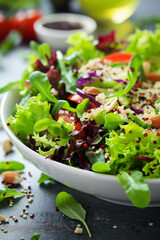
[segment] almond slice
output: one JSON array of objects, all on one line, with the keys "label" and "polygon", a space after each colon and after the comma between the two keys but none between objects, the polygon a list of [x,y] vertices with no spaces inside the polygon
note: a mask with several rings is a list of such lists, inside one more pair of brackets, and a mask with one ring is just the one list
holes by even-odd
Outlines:
[{"label": "almond slice", "polygon": [[21,175],[16,172],[10,171],[6,171],[1,174],[4,182],[18,184],[23,181],[23,179]]},{"label": "almond slice", "polygon": [[159,115],[153,116],[149,118],[151,120],[152,124],[151,125],[156,128],[160,128],[160,113]]},{"label": "almond slice", "polygon": [[101,92],[95,87],[85,87],[82,89],[85,93],[93,95],[97,95]]},{"label": "almond slice", "polygon": [[160,76],[158,75],[154,72],[150,72],[146,74],[147,79],[154,81],[160,81]]}]

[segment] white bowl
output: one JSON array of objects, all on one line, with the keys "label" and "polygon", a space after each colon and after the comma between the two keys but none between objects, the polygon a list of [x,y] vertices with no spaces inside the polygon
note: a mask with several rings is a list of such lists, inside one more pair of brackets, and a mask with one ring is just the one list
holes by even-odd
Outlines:
[{"label": "white bowl", "polygon": [[[76,168],[57,162],[53,160],[47,159],[29,148],[25,145],[14,135],[6,124],[7,119],[12,113],[14,105],[19,102],[20,96],[17,89],[13,89],[13,90],[7,93],[3,98],[1,105],[1,119],[3,127],[6,132],[11,140],[15,145],[20,152],[32,163],[39,169],[45,173],[59,182],[69,186],[80,191],[90,194],[108,201],[125,205],[132,205],[126,195],[123,189],[119,183],[117,178],[114,176],[100,174],[89,171]],[[151,179],[147,180],[151,193],[151,201],[150,206],[160,206],[160,179]]]},{"label": "white bowl", "polygon": [[[60,13],[56,14],[53,14],[44,16],[35,22],[34,27],[35,30],[38,37],[41,42],[45,42],[49,44],[53,49],[59,49],[63,51],[64,51],[68,48],[68,44],[66,42],[67,38],[72,34],[73,34],[78,31],[82,31],[86,33],[87,34],[92,34],[96,29],[97,25],[95,21],[91,18],[87,16],[77,14],[67,13]],[[85,26],[81,29],[77,30],[61,30],[51,29],[44,26],[44,24],[52,22],[58,22],[56,21],[60,22],[65,21],[75,23],[79,23]]]}]

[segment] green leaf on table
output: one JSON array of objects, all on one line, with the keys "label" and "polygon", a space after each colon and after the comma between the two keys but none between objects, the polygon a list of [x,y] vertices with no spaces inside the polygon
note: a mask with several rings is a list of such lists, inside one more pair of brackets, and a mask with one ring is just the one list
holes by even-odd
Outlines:
[{"label": "green leaf on table", "polygon": [[77,105],[76,112],[78,117],[81,118],[83,114],[85,111],[86,106],[89,105],[90,101],[87,97],[86,99],[85,99],[80,103]]},{"label": "green leaf on table", "polygon": [[8,161],[4,162],[5,161],[1,162],[0,163],[0,172],[7,171],[22,171],[25,167],[23,164],[15,161]]},{"label": "green leaf on table", "polygon": [[44,98],[46,100],[50,102],[55,102],[53,103],[57,102],[57,100],[54,96],[50,91],[52,86],[50,83],[48,78],[45,73],[43,73],[39,71],[34,71],[29,77],[29,79],[32,85],[33,86],[39,91]]},{"label": "green leaf on table", "polygon": [[97,162],[93,164],[92,167],[92,171],[99,173],[108,173],[111,169],[106,163],[102,162]]},{"label": "green leaf on table", "polygon": [[55,182],[55,180],[47,175],[43,173],[41,173],[41,175],[39,179],[38,178],[38,183],[43,184],[41,183],[45,183],[44,182],[49,180],[50,181]]},{"label": "green leaf on table", "polygon": [[66,66],[64,57],[62,53],[63,52],[57,51],[58,66],[59,66],[61,74],[61,77],[60,84],[63,83],[64,83],[66,88],[66,92],[68,92],[74,94],[76,93],[77,83],[77,79],[76,79],[72,70],[72,66],[71,65],[67,66]]},{"label": "green leaf on table", "polygon": [[111,130],[117,129],[119,126],[119,125],[123,123],[120,116],[117,114],[111,113],[107,113],[109,114],[106,114],[105,118],[104,129]]},{"label": "green leaf on table", "polygon": [[26,194],[25,193],[17,192],[16,190],[12,189],[11,190],[7,188],[9,187],[5,186],[5,190],[0,190],[0,201],[4,200],[6,198],[17,196],[25,196]]},{"label": "green leaf on table", "polygon": [[130,171],[130,174],[124,171],[121,171],[119,175],[118,173],[118,178],[120,183],[124,189],[127,195],[130,200],[135,206],[139,208],[143,208],[147,207],[150,202],[150,191],[147,183],[145,183],[144,178],[142,172],[138,171],[134,170],[136,171]]},{"label": "green leaf on table", "polygon": [[31,240],[39,240],[40,236],[40,234],[38,233],[32,233]]},{"label": "green leaf on table", "polygon": [[85,223],[86,212],[85,210],[80,203],[78,203],[74,197],[66,192],[60,192],[57,196],[56,201],[56,205],[61,212],[67,216],[72,219],[75,219],[81,221],[84,225],[87,231],[90,238],[91,238],[91,233],[86,222]]},{"label": "green leaf on table", "polygon": [[138,55],[137,54],[132,57],[131,62],[129,66],[130,67],[130,71],[128,71],[128,78],[129,82],[128,84],[123,90],[121,89],[116,93],[113,95],[108,98],[116,97],[119,97],[123,95],[124,95],[130,91],[136,82],[137,81],[138,73],[139,70],[141,65],[142,65],[142,58]]}]

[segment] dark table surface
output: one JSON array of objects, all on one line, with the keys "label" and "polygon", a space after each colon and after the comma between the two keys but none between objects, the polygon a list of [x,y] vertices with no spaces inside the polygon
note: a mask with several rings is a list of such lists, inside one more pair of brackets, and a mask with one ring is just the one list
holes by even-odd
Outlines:
[{"label": "dark table surface", "polygon": [[[5,161],[14,160],[22,162],[26,166],[23,175],[26,179],[22,183],[18,190],[31,186],[31,190],[34,195],[33,200],[28,209],[24,206],[29,203],[27,197],[20,198],[15,200],[13,207],[9,207],[7,202],[0,202],[0,213],[10,219],[8,223],[0,225],[0,240],[20,240],[22,236],[26,240],[30,240],[32,233],[40,233],[41,235],[40,239],[43,240],[83,240],[89,239],[85,228],[82,235],[77,235],[73,232],[79,222],[75,221],[63,216],[61,212],[56,212],[56,197],[59,192],[65,191],[73,195],[83,206],[87,212],[86,220],[93,236],[93,240],[136,240],[160,240],[160,207],[141,209],[113,204],[99,199],[95,197],[76,191],[56,182],[53,183],[49,182],[40,185],[36,182],[40,176],[41,172],[23,158],[16,148],[13,147],[13,152],[6,156],[2,148],[3,141],[8,138],[2,129],[0,131],[0,161]],[[0,87],[5,83],[16,80],[27,64],[22,57],[29,49],[22,47],[11,52],[2,59],[0,61],[1,68],[0,71]],[[160,0],[143,0],[132,17],[132,19],[136,19],[142,16],[151,16],[159,14],[160,4]],[[23,219],[18,215],[25,209],[29,212],[27,219]],[[15,223],[9,216],[16,216],[19,222]],[[8,229],[8,233],[4,233],[1,229],[2,228]],[[34,213],[35,217],[31,220],[30,215]],[[29,176],[28,172],[30,172],[33,177]],[[1,190],[3,186],[1,183]]]}]

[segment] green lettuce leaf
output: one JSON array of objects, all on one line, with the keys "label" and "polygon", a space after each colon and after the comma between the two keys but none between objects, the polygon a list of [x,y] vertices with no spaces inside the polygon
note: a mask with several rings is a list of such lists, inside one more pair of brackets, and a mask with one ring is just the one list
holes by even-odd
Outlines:
[{"label": "green lettuce leaf", "polygon": [[34,133],[33,132],[34,128],[34,124],[38,121],[45,118],[52,118],[50,114],[50,104],[46,101],[42,102],[41,100],[41,96],[39,95],[35,97],[31,97],[26,103],[27,105],[27,109],[25,106],[17,105],[16,108],[17,110],[14,116],[11,116],[7,121],[7,123],[10,123],[10,129],[16,134],[19,139],[25,143],[27,143],[27,136]]},{"label": "green lettuce leaf", "polygon": [[117,129],[122,122],[121,117],[117,114],[111,113],[107,113],[109,114],[106,114],[105,118],[104,129],[111,130]]},{"label": "green lettuce leaf", "polygon": [[93,36],[88,36],[84,33],[82,32],[78,32],[72,35],[68,38],[68,43],[72,46],[68,48],[67,52],[67,56],[69,56],[74,53],[76,52],[85,62],[87,62],[91,59],[98,58],[102,58],[104,55],[104,53],[100,51],[93,45],[92,41],[94,40]]},{"label": "green lettuce leaf", "polygon": [[138,171],[130,171],[130,174],[122,170],[118,176],[118,178],[120,183],[124,189],[127,195],[130,200],[135,206],[139,208],[143,208],[147,207],[150,202],[150,191],[147,183],[145,183],[144,178],[142,172]]}]

